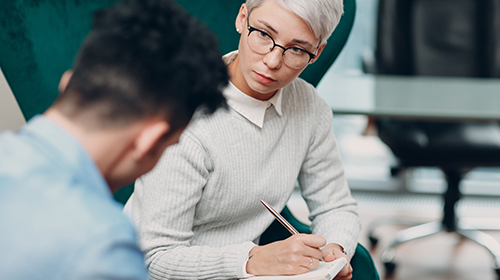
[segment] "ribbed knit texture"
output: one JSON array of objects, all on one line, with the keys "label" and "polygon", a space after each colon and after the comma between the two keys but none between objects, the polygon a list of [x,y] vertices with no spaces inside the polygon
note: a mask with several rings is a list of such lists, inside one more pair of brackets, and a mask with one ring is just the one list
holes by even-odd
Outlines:
[{"label": "ribbed knit texture", "polygon": [[167,149],[155,169],[136,181],[135,191],[125,208],[137,227],[141,247],[145,252],[150,274],[153,279],[229,279],[242,277],[248,253],[274,218],[258,201],[263,199],[279,211],[283,209],[292,193],[297,179],[311,214],[313,232],[343,246],[351,258],[357,244],[360,225],[356,210],[357,206],[347,185],[339,152],[332,129],[332,112],[328,105],[318,95],[313,87],[299,78],[283,89],[283,115],[279,116],[272,105],[267,109],[263,129],[257,126],[232,109],[218,111],[210,117],[196,115],[180,139],[180,143]]}]

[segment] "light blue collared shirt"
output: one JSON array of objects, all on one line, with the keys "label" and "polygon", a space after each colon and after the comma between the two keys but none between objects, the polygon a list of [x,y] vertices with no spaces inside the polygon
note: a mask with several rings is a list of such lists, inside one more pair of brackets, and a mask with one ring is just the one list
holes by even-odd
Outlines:
[{"label": "light blue collared shirt", "polygon": [[147,274],[142,253],[138,247],[135,232],[129,220],[123,215],[121,205],[114,201],[108,186],[95,164],[79,142],[55,123],[42,116],[36,116],[17,133],[7,132],[0,134],[0,279],[147,279]]}]

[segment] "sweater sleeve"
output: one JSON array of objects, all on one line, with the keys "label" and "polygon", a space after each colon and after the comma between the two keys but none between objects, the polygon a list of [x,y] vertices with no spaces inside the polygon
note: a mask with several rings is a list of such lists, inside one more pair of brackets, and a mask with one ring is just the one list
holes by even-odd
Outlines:
[{"label": "sweater sleeve", "polygon": [[343,164],[332,127],[333,114],[330,108],[324,100],[316,94],[315,90],[312,86],[308,89],[314,92],[315,116],[315,132],[312,136],[309,148],[298,178],[302,193],[310,211],[311,228],[313,233],[324,236],[329,243],[335,243],[341,245],[351,259],[357,245],[360,228],[360,222],[357,213],[357,203],[352,197],[345,177]]},{"label": "sweater sleeve", "polygon": [[170,147],[166,150],[157,166],[150,172],[136,181],[136,188],[131,203],[128,207],[136,225],[141,246],[145,253],[149,274],[152,279],[217,279],[240,278],[244,277],[244,265],[248,257],[249,251],[256,245],[252,242],[246,242],[223,247],[193,246],[191,242],[195,228],[194,224],[197,204],[201,198],[204,187],[210,174],[211,164],[210,160],[201,146],[185,132],[178,144]]}]

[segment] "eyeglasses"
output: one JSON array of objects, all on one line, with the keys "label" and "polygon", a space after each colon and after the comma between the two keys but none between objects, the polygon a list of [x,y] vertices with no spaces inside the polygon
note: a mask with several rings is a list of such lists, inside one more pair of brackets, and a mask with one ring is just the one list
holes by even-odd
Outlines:
[{"label": "eyeglasses", "polygon": [[247,16],[247,27],[249,32],[247,42],[249,47],[255,52],[259,54],[266,54],[274,50],[275,46],[283,49],[282,55],[284,64],[291,68],[296,69],[300,69],[306,66],[310,61],[316,57],[316,55],[301,48],[297,47],[292,47],[286,48],[280,45],[276,44],[274,40],[266,31],[255,28],[249,25],[249,19]]}]

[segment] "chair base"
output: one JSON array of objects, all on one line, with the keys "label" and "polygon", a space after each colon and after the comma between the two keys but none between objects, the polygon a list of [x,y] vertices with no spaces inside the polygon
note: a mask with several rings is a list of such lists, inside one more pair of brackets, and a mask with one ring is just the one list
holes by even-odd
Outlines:
[{"label": "chair base", "polygon": [[443,206],[443,217],[441,222],[432,222],[416,225],[414,223],[401,219],[385,219],[379,220],[372,224],[369,229],[369,239],[373,247],[379,241],[373,234],[374,228],[382,224],[398,224],[412,226],[404,230],[398,232],[395,239],[381,254],[381,260],[384,264],[386,269],[386,276],[392,275],[396,267],[394,260],[396,252],[396,247],[402,243],[428,236],[444,231],[451,232],[455,232],[463,237],[473,241],[487,249],[493,257],[493,268],[500,279],[500,243],[495,238],[479,230],[500,230],[499,226],[474,227],[464,219],[459,219],[456,214],[456,205],[461,197],[461,193],[459,189],[460,182],[467,171],[459,168],[441,168],[446,176],[447,185],[447,189],[443,196],[444,205]]},{"label": "chair base", "polygon": [[[384,249],[381,255],[381,261],[383,262],[386,269],[386,276],[389,276],[393,274],[396,267],[394,260],[396,253],[396,247],[402,243],[432,235],[433,235],[442,231],[454,232],[465,238],[471,240],[487,249],[493,257],[493,262],[492,266],[500,280],[500,243],[490,235],[483,232],[478,229],[473,229],[465,225],[459,221],[456,228],[454,230],[450,230],[441,222],[431,222],[422,224],[408,228],[397,233],[396,237],[389,246]],[[378,240],[373,234],[373,229],[371,229],[368,235],[374,246]],[[408,224],[406,220],[404,224]]]}]

